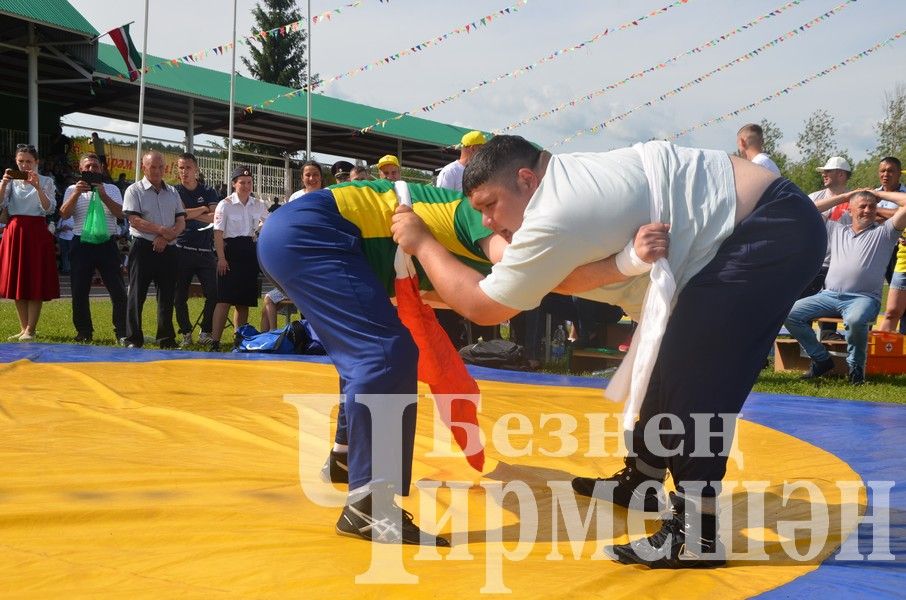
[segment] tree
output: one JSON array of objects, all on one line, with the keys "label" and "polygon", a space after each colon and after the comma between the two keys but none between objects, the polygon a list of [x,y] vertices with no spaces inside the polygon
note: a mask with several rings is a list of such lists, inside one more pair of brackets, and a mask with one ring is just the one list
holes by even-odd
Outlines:
[{"label": "tree", "polygon": [[[262,81],[296,89],[306,88],[306,69],[305,46],[306,34],[303,30],[293,31],[286,29],[263,38],[257,34],[256,39],[261,49],[249,43],[250,59],[242,56],[242,62],[254,78]],[[255,21],[255,27],[252,34],[270,30],[299,21],[303,16],[300,10],[295,7],[295,0],[260,0],[252,10]],[[268,145],[242,141],[235,141],[234,151],[265,155],[280,155],[287,149]],[[282,161],[277,159],[261,159],[265,164],[282,165]],[[318,81],[318,77],[313,74],[312,79],[315,85]]]},{"label": "tree", "polygon": [[892,92],[885,92],[885,98],[884,102],[885,116],[875,127],[878,137],[878,143],[875,154],[879,157],[894,155],[900,157],[906,150],[906,87],[902,84],[897,84]]},{"label": "tree", "polygon": [[804,127],[797,140],[796,146],[800,153],[802,162],[817,161],[822,162],[836,153],[836,146],[834,141],[836,132],[832,117],[825,109],[816,109],[806,121]]},{"label": "tree", "polygon": [[763,118],[760,123],[763,133],[763,152],[770,156],[782,173],[785,173],[789,164],[789,157],[778,148],[783,137],[783,133],[776,124]]},{"label": "tree", "polygon": [[806,192],[817,190],[823,188],[823,181],[817,168],[823,165],[831,156],[840,155],[845,157],[846,153],[838,150],[835,143],[836,129],[831,115],[825,109],[816,109],[805,122],[804,127],[797,139],[796,146],[800,153],[800,159],[790,165],[787,175],[789,179]]},{"label": "tree", "polygon": [[[306,35],[304,31],[290,31],[286,30],[263,38],[259,35],[256,39],[261,45],[260,49],[253,45],[249,45],[250,59],[243,57],[242,61],[253,77],[259,80],[296,89],[304,88],[306,84],[306,71],[307,61],[304,54]],[[252,10],[256,26],[252,33],[274,29],[302,19],[302,14],[295,6],[295,0],[260,0]]]}]

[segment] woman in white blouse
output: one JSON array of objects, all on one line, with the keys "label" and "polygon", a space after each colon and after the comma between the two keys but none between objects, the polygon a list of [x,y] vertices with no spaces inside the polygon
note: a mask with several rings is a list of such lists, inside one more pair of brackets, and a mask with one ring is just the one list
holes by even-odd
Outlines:
[{"label": "woman in white blouse", "polygon": [[35,147],[27,144],[18,144],[15,156],[18,171],[6,169],[0,183],[0,208],[8,211],[9,221],[0,244],[0,297],[14,299],[21,330],[7,339],[12,340],[33,341],[43,302],[59,297],[59,281],[56,264],[56,255],[53,237],[48,230],[46,216],[55,211],[55,187],[53,178],[39,175],[37,171],[38,152]]},{"label": "woman in white blouse", "polygon": [[260,293],[258,281],[259,269],[255,244],[256,232],[269,214],[265,203],[251,195],[252,179],[250,169],[239,167],[232,172],[232,184],[234,192],[220,202],[215,209],[213,224],[214,228],[214,243],[217,256],[217,303],[214,310],[212,328],[212,350],[218,351],[229,307],[234,306],[234,324],[236,328],[248,322],[249,306],[256,306]]}]

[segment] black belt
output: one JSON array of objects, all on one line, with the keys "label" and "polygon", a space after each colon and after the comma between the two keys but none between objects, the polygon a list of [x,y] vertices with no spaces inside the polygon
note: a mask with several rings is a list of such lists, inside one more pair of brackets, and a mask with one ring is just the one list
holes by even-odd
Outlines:
[{"label": "black belt", "polygon": [[211,249],[204,249],[198,248],[179,245],[176,246],[176,247],[183,250],[187,250],[197,252],[207,253],[211,253],[214,251]]}]

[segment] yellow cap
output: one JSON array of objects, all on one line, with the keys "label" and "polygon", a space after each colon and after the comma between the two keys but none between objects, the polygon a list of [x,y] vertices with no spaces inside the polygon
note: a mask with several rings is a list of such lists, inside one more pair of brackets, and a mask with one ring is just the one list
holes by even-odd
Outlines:
[{"label": "yellow cap", "polygon": [[396,156],[392,155],[385,155],[379,159],[377,165],[378,169],[386,165],[394,165],[399,167],[400,165],[399,161]]},{"label": "yellow cap", "polygon": [[462,136],[461,143],[462,147],[467,147],[477,145],[485,144],[487,141],[483,133],[479,131],[471,131]]}]

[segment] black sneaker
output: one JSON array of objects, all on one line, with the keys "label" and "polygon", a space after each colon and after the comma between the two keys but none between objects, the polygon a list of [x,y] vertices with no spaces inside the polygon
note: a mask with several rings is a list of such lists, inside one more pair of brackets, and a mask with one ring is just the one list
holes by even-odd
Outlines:
[{"label": "black sneaker", "polygon": [[687,525],[691,520],[682,499],[672,492],[670,496],[672,517],[664,522],[660,530],[648,537],[625,544],[604,548],[604,552],[622,564],[639,564],[653,569],[710,568],[720,567],[726,564],[724,546],[716,537],[716,517],[712,515],[701,515],[703,533],[707,531],[709,539],[704,539],[703,535],[698,535],[699,547],[694,549],[687,546],[687,541],[692,537]]},{"label": "black sneaker", "polygon": [[830,341],[845,341],[845,336],[841,334],[836,331],[821,331],[819,338],[821,342]]},{"label": "black sneaker", "polygon": [[75,336],[74,341],[77,343],[91,343],[93,338],[93,334],[82,334],[80,333]]},{"label": "black sneaker", "polygon": [[827,359],[819,362],[813,361],[812,362],[809,368],[799,379],[808,380],[818,378],[834,369],[834,363],[832,358]]},{"label": "black sneaker", "polygon": [[848,379],[849,383],[854,386],[862,386],[865,382],[865,377],[863,369],[860,367],[854,367],[849,370]]},{"label": "black sneaker", "polygon": [[[641,473],[636,469],[634,460],[627,458],[625,467],[610,477],[606,478],[593,478],[577,477],[572,480],[572,486],[575,492],[581,495],[606,500],[629,509],[634,497],[636,506],[640,501],[645,512],[654,512],[660,510],[661,502],[656,488],[649,485],[655,483],[659,489],[663,481],[659,481]],[[616,486],[604,486],[608,482],[615,482]],[[613,488],[612,497],[606,490]]]},{"label": "black sneaker", "polygon": [[450,547],[449,541],[442,537],[432,535],[422,531],[414,524],[412,514],[404,510],[395,503],[391,492],[387,491],[386,496],[377,508],[372,506],[372,494],[344,507],[335,529],[339,535],[364,539],[372,542],[390,544],[423,545],[442,547]]},{"label": "black sneaker", "polygon": [[320,471],[320,477],[325,483],[344,484],[348,484],[348,453],[344,453],[331,450],[328,458]]}]

